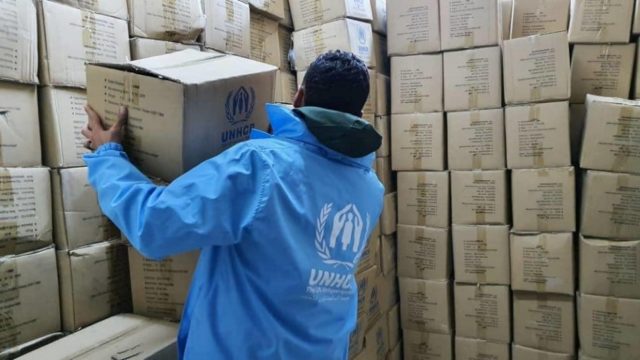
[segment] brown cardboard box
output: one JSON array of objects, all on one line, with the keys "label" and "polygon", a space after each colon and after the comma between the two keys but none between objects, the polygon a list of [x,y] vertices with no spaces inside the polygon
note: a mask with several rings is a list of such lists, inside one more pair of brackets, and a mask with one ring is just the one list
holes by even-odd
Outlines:
[{"label": "brown cardboard box", "polygon": [[49,170],[45,168],[0,168],[0,256],[20,253],[47,246],[52,243],[53,237],[51,205],[51,190]]},{"label": "brown cardboard box", "polygon": [[201,50],[199,44],[184,44],[176,42],[143,38],[134,38],[130,40],[131,60],[137,60],[155,56],[163,55],[187,49]]},{"label": "brown cardboard box", "polygon": [[503,73],[505,102],[508,104],[523,103],[570,99],[570,73],[569,48],[566,31],[551,34],[539,35],[505,41],[503,51]]},{"label": "brown cardboard box", "polygon": [[575,290],[573,239],[572,233],[545,233],[521,235],[513,233],[511,237],[511,285],[513,290],[521,290],[545,293],[556,293],[572,295]]},{"label": "brown cardboard box", "polygon": [[348,0],[295,0],[289,2],[295,31],[326,23],[342,18],[351,18],[371,22],[373,18],[371,4],[369,0],[358,1]]},{"label": "brown cardboard box", "polygon": [[386,316],[383,316],[365,333],[365,350],[366,356],[363,357],[364,360],[372,360],[376,359],[385,360],[386,356],[390,349],[390,345],[388,342],[388,335],[387,320]]},{"label": "brown cardboard box", "polygon": [[273,65],[281,69],[286,69],[288,66],[288,62],[282,63],[288,59],[282,57],[283,50],[279,46],[283,43],[280,39],[281,32],[279,30],[279,25],[277,21],[255,12],[251,12],[250,17],[250,38],[251,50],[250,59]]},{"label": "brown cardboard box", "polygon": [[473,0],[461,2],[457,0],[440,0],[440,18],[441,50],[447,50],[465,48],[472,48],[498,44],[498,21],[497,0]]},{"label": "brown cardboard box", "polygon": [[379,134],[382,135],[382,143],[380,147],[376,152],[376,157],[389,157],[390,155],[391,140],[390,117],[388,116],[375,116],[375,127]]},{"label": "brown cardboard box", "polygon": [[498,22],[498,32],[500,36],[500,44],[501,46],[504,40],[510,39],[511,24],[512,14],[513,0],[498,0],[498,12],[500,15],[500,20],[502,20]]},{"label": "brown cardboard box", "polygon": [[298,88],[296,80],[296,76],[292,74],[282,70],[278,70],[276,74],[276,86],[275,90],[274,101],[278,103],[293,104],[296,92],[297,92]]},{"label": "brown cardboard box", "polygon": [[0,39],[0,58],[4,59],[0,69],[0,79],[34,84],[38,84],[38,32],[36,2],[32,1],[8,1],[0,4],[0,18],[2,18],[3,35]]},{"label": "brown cardboard box", "polygon": [[572,43],[625,43],[629,41],[633,11],[633,1],[627,0],[609,0],[604,4],[600,1],[578,0],[571,0],[571,16],[569,28],[569,41]]},{"label": "brown cardboard box", "polygon": [[640,304],[640,300],[597,296],[582,294],[578,295],[578,309],[579,337],[582,351],[585,355],[600,359],[609,359],[613,358],[624,359],[634,359],[640,352]]},{"label": "brown cardboard box", "polygon": [[638,206],[637,194],[640,193],[640,175],[636,175],[591,171],[587,171],[584,176],[583,183],[581,209],[581,227],[580,231],[584,236],[617,239],[638,239],[640,232],[640,210]]},{"label": "brown cardboard box", "polygon": [[455,279],[458,283],[510,285],[509,225],[452,225],[453,255]]},{"label": "brown cardboard box", "polygon": [[377,115],[389,115],[390,111],[391,95],[390,97],[391,90],[390,88],[391,84],[390,77],[377,72],[376,77],[376,111],[375,111]]},{"label": "brown cardboard box", "polygon": [[388,343],[391,348],[395,348],[396,345],[400,343],[402,339],[401,335],[400,316],[400,308],[397,303],[387,314],[387,327]]},{"label": "brown cardboard box", "polygon": [[575,45],[573,48],[571,64],[571,77],[572,81],[571,98],[571,103],[584,103],[587,94],[628,98],[630,94],[631,83],[636,47],[635,43],[619,45],[606,44],[602,45]]},{"label": "brown cardboard box", "polygon": [[393,179],[393,173],[391,169],[391,157],[380,157],[376,159],[376,172],[381,182],[385,188],[385,195],[396,190]]},{"label": "brown cardboard box", "polygon": [[452,344],[452,335],[433,333],[429,333],[406,330],[403,330],[403,350],[405,360],[453,360],[454,358]]},{"label": "brown cardboard box", "polygon": [[78,8],[95,12],[101,14],[118,18],[125,20],[128,20],[129,17],[127,4],[127,0],[53,0]]},{"label": "brown cardboard box", "polygon": [[278,20],[279,21],[285,18],[285,3],[288,3],[288,0],[248,0],[248,1],[252,8],[269,16]]},{"label": "brown cardboard box", "polygon": [[437,52],[441,50],[440,36],[439,13],[439,7],[438,0],[407,0],[393,2],[387,9],[387,27],[388,49],[389,56],[408,55]]},{"label": "brown cardboard box", "polygon": [[58,294],[58,286],[54,248],[50,247],[18,255],[10,255],[2,258],[0,262],[0,275],[2,279],[2,291],[3,295],[0,301],[3,310],[4,324],[0,332],[1,340],[0,351],[52,333],[60,331],[60,306]]},{"label": "brown cardboard box", "polygon": [[414,225],[444,228],[449,227],[449,173],[445,171],[443,172],[398,172],[398,223],[406,225]]},{"label": "brown cardboard box", "polygon": [[[132,36],[142,37],[173,41],[179,41],[183,40],[190,41],[196,40],[205,26],[205,16],[203,12],[201,1],[195,0],[161,1],[137,0],[128,0],[130,16],[130,32]],[[207,12],[210,18],[212,17],[211,13]]]},{"label": "brown cardboard box", "polygon": [[235,0],[208,0],[204,2],[204,9],[207,19],[203,34],[205,47],[212,49],[245,57],[250,57],[251,51],[250,9],[246,2]]},{"label": "brown cardboard box", "polygon": [[567,354],[552,352],[544,351],[515,344],[512,344],[512,355],[513,359],[522,360],[574,360],[575,356],[571,354]]},{"label": "brown cardboard box", "polygon": [[443,113],[430,113],[426,114],[396,114],[392,115],[391,124],[391,153],[393,170],[397,171],[418,170],[437,170],[441,171],[445,169],[445,154],[446,148],[444,143],[445,137],[444,130],[445,126]]},{"label": "brown cardboard box", "polygon": [[568,30],[569,8],[569,4],[570,0],[513,0],[513,8],[512,12],[510,38],[513,39],[534,35],[566,31]]},{"label": "brown cardboard box", "polygon": [[455,284],[455,303],[456,335],[459,336],[483,339],[508,344],[511,340],[511,298],[509,286],[496,285]]},{"label": "brown cardboard box", "polygon": [[361,352],[364,346],[364,342],[365,332],[368,326],[367,321],[367,313],[368,313],[371,294],[371,288],[375,285],[379,271],[377,267],[374,266],[365,271],[358,273],[355,278],[358,290],[357,309],[357,320],[356,327],[350,336],[349,351],[350,357]]},{"label": "brown cardboard box", "polygon": [[445,111],[467,110],[474,109],[497,108],[502,107],[502,82],[501,77],[502,71],[500,46],[464,50],[444,53],[444,105]]},{"label": "brown cardboard box", "polygon": [[443,58],[442,54],[433,54],[431,55],[417,55],[391,58],[391,114],[397,114],[426,113],[443,111]]},{"label": "brown cardboard box", "polygon": [[140,315],[174,321],[179,321],[199,256],[198,251],[167,258],[161,261],[146,259],[133,248],[128,248],[129,267],[133,312]]},{"label": "brown cardboard box", "polygon": [[368,240],[366,245],[361,256],[357,266],[357,273],[360,273],[364,271],[369,269],[374,266],[380,268],[380,260],[381,262],[380,250],[381,236],[378,229],[374,231]]},{"label": "brown cardboard box", "polygon": [[583,132],[586,115],[586,104],[570,104],[570,134],[571,152],[572,164],[577,165],[579,164],[580,152],[581,149]]},{"label": "brown cardboard box", "polygon": [[29,167],[41,165],[40,129],[38,115],[38,106],[37,87],[32,85],[25,85],[0,81],[0,166],[9,167]]},{"label": "brown cardboard box", "polygon": [[75,250],[63,251],[57,251],[57,258],[59,278],[63,331],[74,331],[115,314],[131,311],[131,298],[130,281],[128,272],[127,247],[121,241],[110,241],[87,246]]},{"label": "brown cardboard box", "polygon": [[525,169],[549,167],[567,166],[571,164],[570,143],[570,133],[569,106],[568,102],[553,102],[538,104],[529,104],[518,106],[508,106],[505,110],[505,120],[507,151],[507,166],[511,169],[525,168]]},{"label": "brown cardboard box", "polygon": [[[118,66],[105,65],[88,65],[88,100],[92,107],[109,124],[115,123],[119,106],[124,105],[129,107],[129,126],[125,146],[129,148],[129,155],[144,173],[170,181],[196,165],[240,141],[246,140],[253,128],[266,129],[267,123],[264,104],[273,100],[274,83],[276,70],[273,66],[233,56],[226,56],[190,50],[136,61]],[[242,99],[243,106],[232,106],[235,99]]]},{"label": "brown cardboard box", "polygon": [[456,336],[455,343],[456,359],[461,360],[476,360],[480,359],[503,360],[510,360],[509,344],[502,344],[480,339],[473,339]]},{"label": "brown cardboard box", "polygon": [[372,114],[375,116],[376,112],[377,90],[376,70],[369,70],[369,84],[370,82],[369,93],[367,99],[363,107],[362,112],[365,114]]},{"label": "brown cardboard box", "polygon": [[418,226],[398,225],[397,232],[397,266],[398,276],[428,280],[445,280],[449,279],[451,273],[449,235],[449,230],[445,228],[433,228]]},{"label": "brown cardboard box", "polygon": [[505,168],[505,128],[503,108],[486,110],[477,110],[447,113],[447,124],[448,168],[452,170],[501,169]]},{"label": "brown cardboard box", "polygon": [[85,63],[96,62],[122,63],[130,59],[130,53],[129,40],[126,21],[108,16],[97,14],[46,0],[42,0],[39,5],[40,40],[39,44],[40,60],[40,84],[47,85],[81,87],[86,87],[86,80]]},{"label": "brown cardboard box", "polygon": [[119,236],[119,232],[115,227],[102,213],[99,206],[97,196],[94,190],[88,182],[88,172],[86,167],[77,167],[54,170],[51,174],[54,228],[54,238],[57,249],[62,250],[76,249],[88,244],[110,240]]},{"label": "brown cardboard box", "polygon": [[381,230],[382,235],[390,235],[396,232],[396,225],[398,216],[397,211],[397,193],[389,193],[384,196],[383,209],[380,220]]},{"label": "brown cardboard box", "polygon": [[640,101],[634,101],[614,98],[610,98],[587,95],[587,112],[585,122],[580,164],[582,168],[608,171],[634,173],[640,173],[640,138],[634,135],[634,131],[640,123]]},{"label": "brown cardboard box", "polygon": [[[376,286],[378,290],[378,299],[380,307],[382,313],[386,313],[390,311],[395,305],[399,304],[399,284],[397,274],[395,271],[386,275],[382,274],[378,274],[376,281]],[[371,296],[373,299],[373,294]]]},{"label": "brown cardboard box", "polygon": [[381,34],[387,34],[387,0],[370,0],[371,4],[372,12],[372,26],[374,31]]},{"label": "brown cardboard box", "polygon": [[397,266],[397,250],[396,235],[383,235],[380,240],[380,262],[382,274],[387,275],[393,272],[396,272]]},{"label": "brown cardboard box", "polygon": [[176,338],[178,329],[178,324],[158,320],[148,319],[134,314],[120,314],[101,321],[91,326],[38,349],[19,358],[21,360],[56,359],[75,359],[79,360],[102,359],[133,359],[137,358],[154,359],[172,359],[177,352]]},{"label": "brown cardboard box", "polygon": [[289,29],[293,29],[293,21],[291,13],[290,5],[289,4],[290,0],[285,0],[283,1],[284,5],[284,17],[280,22],[280,24]]},{"label": "brown cardboard box", "polygon": [[452,330],[452,301],[450,291],[449,281],[436,281],[405,278],[399,278],[400,298],[400,309],[402,329],[409,330],[427,332],[435,332],[445,334],[450,334]]},{"label": "brown cardboard box", "polygon": [[637,276],[640,272],[640,240],[632,241],[615,241],[585,238],[581,235],[579,250],[580,276],[579,283],[581,292],[587,294],[640,299],[640,281]]},{"label": "brown cardboard box", "polygon": [[[360,58],[370,69],[376,67],[373,45],[373,36],[370,24],[363,22],[350,19],[342,19],[305,29],[293,32],[293,40],[296,45],[294,48],[294,55],[295,61],[294,68],[297,70],[306,70],[313,61],[320,55],[330,50],[339,50],[350,51]],[[368,1],[362,0],[363,3]]]},{"label": "brown cardboard box", "polygon": [[514,231],[539,231],[546,232],[575,231],[576,227],[575,169],[571,167],[564,167],[560,168],[524,169],[512,170],[512,207],[513,227]]},{"label": "brown cardboard box", "polygon": [[387,355],[386,360],[402,360],[403,358],[403,353],[402,355],[403,348],[403,344],[401,340]]},{"label": "brown cardboard box", "polygon": [[514,343],[520,345],[546,351],[570,354],[575,354],[575,310],[574,297],[563,295],[522,292],[514,292],[513,305],[513,325]]},{"label": "brown cardboard box", "polygon": [[452,223],[463,225],[503,225],[508,223],[508,204],[507,177],[505,170],[491,170],[487,171],[451,171],[451,193]]}]

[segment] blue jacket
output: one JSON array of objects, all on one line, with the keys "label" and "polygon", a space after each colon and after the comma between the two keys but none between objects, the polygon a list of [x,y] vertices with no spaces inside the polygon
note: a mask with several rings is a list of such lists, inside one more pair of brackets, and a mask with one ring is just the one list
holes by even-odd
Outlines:
[{"label": "blue jacket", "polygon": [[133,246],[145,256],[156,259],[197,249],[201,252],[184,311],[178,337],[179,357],[189,359],[347,359],[349,336],[355,327],[357,310],[357,291],[354,276],[356,265],[381,212],[383,188],[372,169],[373,154],[358,158],[346,156],[324,145],[312,134],[299,115],[284,107],[267,104],[267,110],[274,132],[273,136],[255,131],[252,138],[199,165],[165,187],[155,185],[130,163],[120,145],[110,143],[85,156],[91,185],[96,189],[102,210],[125,234]]}]

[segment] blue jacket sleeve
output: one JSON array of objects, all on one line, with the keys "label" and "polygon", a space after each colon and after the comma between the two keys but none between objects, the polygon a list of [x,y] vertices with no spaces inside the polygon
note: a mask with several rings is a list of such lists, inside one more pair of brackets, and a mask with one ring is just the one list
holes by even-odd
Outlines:
[{"label": "blue jacket sleeve", "polygon": [[259,151],[247,143],[238,145],[192,169],[167,186],[156,186],[131,163],[119,144],[110,143],[102,146],[95,153],[85,155],[84,159],[88,167],[89,181],[96,191],[101,209],[127,237],[133,246],[145,256],[156,259],[209,246],[234,244],[241,240],[243,232],[266,202],[266,189],[270,180],[268,164]]}]

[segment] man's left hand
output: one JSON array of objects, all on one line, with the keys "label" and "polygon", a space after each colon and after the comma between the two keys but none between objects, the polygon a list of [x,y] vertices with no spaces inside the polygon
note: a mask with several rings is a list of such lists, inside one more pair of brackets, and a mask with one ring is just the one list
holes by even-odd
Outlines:
[{"label": "man's left hand", "polygon": [[121,108],[118,114],[118,120],[113,126],[106,128],[100,116],[88,105],[86,105],[85,110],[88,116],[88,123],[81,131],[82,135],[86,137],[85,147],[91,150],[95,150],[101,146],[109,142],[121,144],[124,138],[125,126],[128,119],[128,111],[126,107]]}]

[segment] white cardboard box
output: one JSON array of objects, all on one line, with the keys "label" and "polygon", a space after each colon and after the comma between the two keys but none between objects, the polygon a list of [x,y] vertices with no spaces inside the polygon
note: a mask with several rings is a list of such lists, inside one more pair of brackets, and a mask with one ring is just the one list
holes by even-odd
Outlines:
[{"label": "white cardboard box", "polygon": [[488,340],[500,343],[508,344],[511,340],[511,296],[509,286],[497,285],[456,284],[454,287],[456,334],[458,336]]},{"label": "white cardboard box", "polygon": [[444,280],[449,279],[451,273],[449,235],[449,230],[445,228],[434,228],[418,226],[404,225],[398,225],[397,230],[397,271],[399,277],[415,278],[429,280]]},{"label": "white cardboard box", "polygon": [[455,279],[457,283],[510,285],[510,273],[509,227],[509,225],[452,225],[453,256]]},{"label": "white cardboard box", "polygon": [[439,9],[438,0],[404,0],[391,3],[387,10],[388,21],[387,26],[388,52],[389,56],[410,55],[425,53],[431,53],[440,51],[440,38]]},{"label": "white cardboard box", "polygon": [[200,50],[200,46],[196,44],[185,44],[174,42],[144,38],[134,38],[130,40],[131,60],[137,60],[155,56],[163,55],[187,49]]},{"label": "white cardboard box", "polygon": [[398,223],[406,225],[412,225],[445,228],[449,227],[449,174],[446,170],[442,172],[398,172],[397,184],[398,190]]},{"label": "white cardboard box", "polygon": [[524,103],[570,99],[570,72],[569,49],[566,32],[558,32],[553,34],[538,35],[505,41],[503,49],[503,73],[505,101],[507,104]]},{"label": "white cardboard box", "polygon": [[457,336],[455,338],[455,343],[456,359],[461,360],[475,360],[480,359],[503,360],[510,360],[509,344],[502,344],[480,339],[465,338]]},{"label": "white cardboard box", "polygon": [[447,50],[480,47],[498,44],[498,0],[471,0],[467,1],[451,0],[440,0],[440,18],[441,50]]},{"label": "white cardboard box", "polygon": [[467,110],[474,109],[497,108],[502,107],[502,79],[501,48],[496,46],[490,47],[464,50],[444,53],[444,105],[445,111]]},{"label": "white cardboard box", "polygon": [[572,43],[628,43],[631,31],[631,27],[633,12],[633,1],[629,0],[608,0],[605,2],[601,1],[581,0],[571,0],[571,12],[569,30],[569,41]]},{"label": "white cardboard box", "polygon": [[452,170],[468,170],[481,169],[492,170],[505,168],[505,132],[504,113],[502,108],[498,109],[477,110],[447,113],[447,124],[448,168]]},{"label": "white cardboard box", "polygon": [[401,323],[403,329],[424,332],[434,332],[444,334],[451,334],[453,324],[452,311],[452,300],[450,294],[450,287],[449,281],[436,281],[407,278],[399,278]]},{"label": "white cardboard box", "polygon": [[248,4],[242,1],[234,0],[207,0],[204,4],[205,13],[207,17],[207,20],[204,31],[204,45],[208,48],[245,57],[251,56],[250,21],[250,10]]},{"label": "white cardboard box", "polygon": [[510,39],[512,39],[548,33],[568,31],[569,7],[570,0],[513,0],[513,7],[511,21]]},{"label": "white cardboard box", "polygon": [[[512,344],[512,355],[514,359],[523,360],[574,360],[575,356],[571,354],[567,354],[552,352],[545,351],[523,346],[515,344]],[[585,360],[581,356],[579,360]]]},{"label": "white cardboard box", "polygon": [[205,27],[205,17],[200,0],[182,0],[168,1],[140,0],[128,0],[130,16],[130,31],[132,36],[142,37],[173,41],[195,41]]},{"label": "white cardboard box", "polygon": [[298,88],[296,80],[296,76],[292,74],[282,70],[278,70],[276,74],[276,85],[274,98],[274,102],[286,104],[293,104],[295,97]]},{"label": "white cardboard box", "polygon": [[36,5],[36,1],[29,1],[20,0],[16,1],[3,1],[0,5],[0,17],[3,30],[0,40],[0,59],[3,59],[0,65],[0,79],[34,84],[38,84],[38,30]]},{"label": "white cardboard box", "polygon": [[507,152],[507,167],[511,169],[522,169],[567,166],[571,165],[570,140],[570,129],[569,106],[568,102],[557,102],[511,106],[505,107],[505,120]]},{"label": "white cardboard box", "polygon": [[513,231],[567,232],[576,231],[576,222],[575,169],[571,167],[563,167],[559,168],[525,169],[512,170],[512,209]]},{"label": "white cardboard box", "polygon": [[37,87],[32,85],[26,85],[0,81],[0,166],[7,167],[29,167],[42,165],[40,141],[40,130],[38,112],[38,104]]},{"label": "white cardboard box", "polygon": [[508,191],[506,170],[490,170],[486,171],[451,171],[451,193],[452,223],[463,225],[503,225],[508,223]]},{"label": "white cardboard box", "polygon": [[443,58],[442,54],[434,54],[432,55],[417,55],[391,58],[391,114],[443,112]]},{"label": "white cardboard box", "polygon": [[511,286],[513,290],[521,290],[542,293],[555,293],[573,295],[575,290],[575,283],[573,241],[573,233],[557,233],[517,234],[513,233],[511,237],[510,251],[511,255]]},{"label": "white cardboard box", "polygon": [[452,335],[403,330],[403,347],[404,359],[419,360],[454,360],[454,355],[452,345]]},{"label": "white cardboard box", "polygon": [[326,23],[342,18],[351,18],[371,22],[373,18],[371,4],[369,0],[295,0],[289,2],[295,31]]},{"label": "white cardboard box", "polygon": [[129,17],[127,0],[53,0],[78,8],[95,12],[99,14],[110,16],[126,20],[128,20]]},{"label": "white cardboard box", "polygon": [[391,152],[393,171],[419,170],[444,170],[445,168],[444,120],[443,113],[430,113],[426,114],[396,114],[392,115],[391,124]]},{"label": "white cardboard box", "polygon": [[85,64],[95,62],[121,63],[131,59],[127,21],[102,15],[46,0],[43,0],[39,5],[40,40],[39,44],[40,58],[40,82],[44,85],[79,87],[86,88],[86,77]]}]

